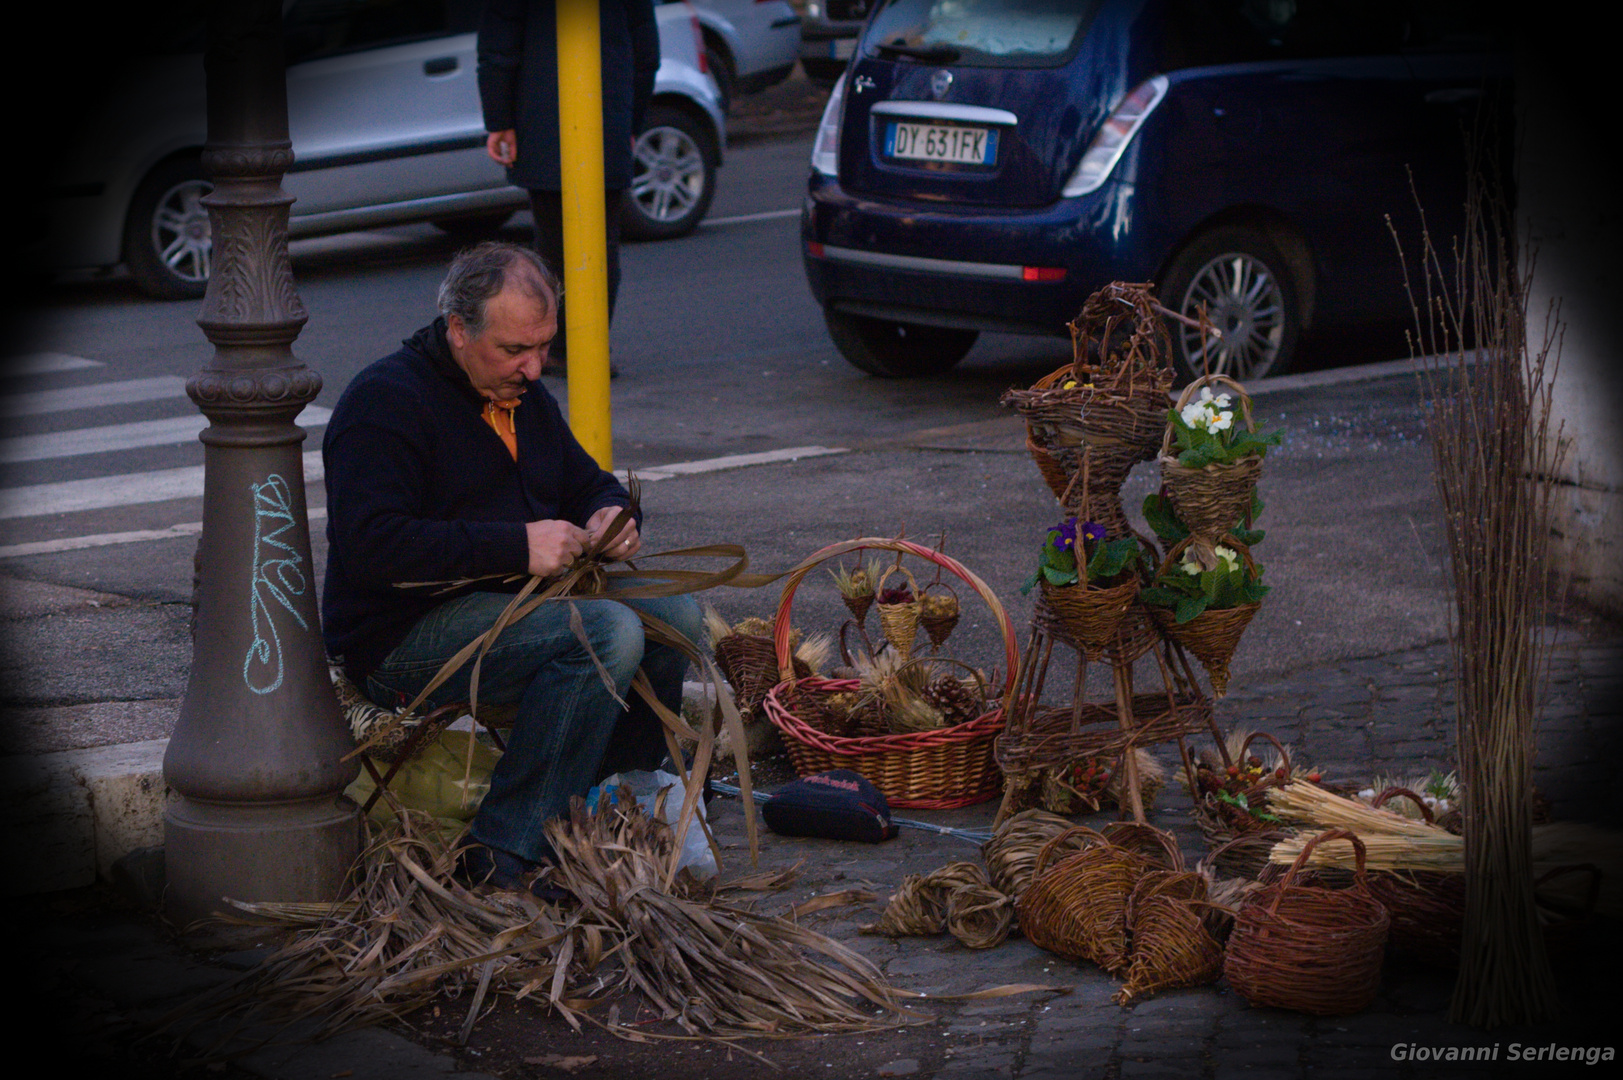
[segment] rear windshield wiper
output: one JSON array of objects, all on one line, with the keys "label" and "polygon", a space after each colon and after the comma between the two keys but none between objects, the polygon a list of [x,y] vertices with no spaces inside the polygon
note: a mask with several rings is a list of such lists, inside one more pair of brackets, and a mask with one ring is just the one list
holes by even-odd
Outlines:
[{"label": "rear windshield wiper", "polygon": [[895,44],[878,43],[874,47],[883,54],[903,56],[931,63],[951,64],[961,57],[961,52],[958,48],[948,45],[935,45],[924,47],[914,47],[899,43]]}]

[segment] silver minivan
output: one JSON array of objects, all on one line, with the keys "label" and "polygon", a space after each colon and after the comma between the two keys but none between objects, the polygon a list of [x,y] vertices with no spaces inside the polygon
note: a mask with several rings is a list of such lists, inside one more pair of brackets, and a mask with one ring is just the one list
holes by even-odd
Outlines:
[{"label": "silver minivan", "polygon": [[[475,64],[479,0],[286,0],[284,12],[289,127],[295,160],[282,185],[293,198],[289,231],[291,239],[427,220],[456,235],[491,232],[529,202],[487,155]],[[202,296],[213,256],[208,215],[200,200],[210,189],[199,160],[207,129],[202,55],[192,52],[132,58],[51,185],[45,241],[24,254],[50,269],[127,267],[141,291],[167,300]],[[686,0],[661,0],[656,6],[662,49],[654,96],[636,146],[633,183],[623,211],[623,231],[631,238],[673,237],[693,230],[708,210],[725,142],[725,123],[716,82],[704,71],[696,13]]]}]

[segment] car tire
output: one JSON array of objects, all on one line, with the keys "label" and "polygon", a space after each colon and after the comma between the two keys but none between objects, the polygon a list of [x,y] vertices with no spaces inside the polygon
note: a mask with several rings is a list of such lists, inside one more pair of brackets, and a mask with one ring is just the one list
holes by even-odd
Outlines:
[{"label": "car tire", "polygon": [[513,210],[478,213],[448,218],[434,219],[431,223],[438,230],[457,240],[471,242],[486,239],[498,231],[513,217]]},{"label": "car tire", "polygon": [[186,157],[162,162],[143,179],[132,199],[124,234],[124,258],[137,286],[148,295],[163,300],[199,299],[205,294],[212,263],[212,234],[207,210],[199,200],[213,189],[197,158]]},{"label": "car tire", "polygon": [[1220,336],[1203,361],[1199,328],[1171,322],[1174,358],[1183,379],[1194,378],[1209,369],[1243,382],[1288,370],[1303,326],[1301,293],[1289,263],[1263,232],[1239,227],[1222,227],[1200,235],[1175,256],[1163,278],[1159,292],[1163,305],[1195,320],[1204,301],[1211,323]]},{"label": "car tire", "polygon": [[714,196],[716,176],[711,136],[687,113],[667,105],[651,105],[643,128],[635,140],[633,152],[633,176],[622,207],[622,234],[630,239],[647,240],[676,238],[691,233],[705,216]]},{"label": "car tire", "polygon": [[841,354],[853,365],[866,373],[883,378],[910,378],[944,374],[956,366],[972,348],[979,336],[977,331],[922,325],[855,315],[825,308],[824,315],[830,335]]}]

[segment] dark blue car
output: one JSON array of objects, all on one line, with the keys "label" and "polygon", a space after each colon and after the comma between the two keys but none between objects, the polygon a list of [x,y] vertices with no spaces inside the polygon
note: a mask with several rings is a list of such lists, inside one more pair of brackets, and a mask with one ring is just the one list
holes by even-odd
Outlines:
[{"label": "dark blue car", "polygon": [[[1286,369],[1304,328],[1401,317],[1410,311],[1392,229],[1411,256],[1417,251],[1421,217],[1443,247],[1458,228],[1465,191],[1467,135],[1505,96],[1509,65],[1468,3],[1433,0],[882,0],[869,20],[849,68],[832,95],[816,142],[802,228],[807,276],[837,347],[856,367],[880,376],[922,375],[950,370],[984,331],[1061,335],[1090,293],[1109,281],[1155,281],[1162,303],[1191,320],[1171,325],[1185,371],[1221,370],[1243,380]],[[1202,352],[1201,311],[1212,331]]]}]

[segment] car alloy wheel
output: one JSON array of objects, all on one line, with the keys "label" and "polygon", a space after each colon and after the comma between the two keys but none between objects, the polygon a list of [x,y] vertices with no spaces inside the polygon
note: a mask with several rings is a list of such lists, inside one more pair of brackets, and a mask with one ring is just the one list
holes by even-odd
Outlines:
[{"label": "car alloy wheel", "polygon": [[1202,331],[1184,322],[1175,326],[1177,359],[1188,377],[1207,371],[1227,375],[1242,382],[1285,370],[1296,345],[1301,321],[1297,289],[1284,259],[1266,238],[1247,229],[1220,229],[1198,239],[1179,254],[1165,278],[1162,293],[1187,319],[1198,320],[1203,307],[1214,334],[1202,354]]},{"label": "car alloy wheel", "polygon": [[208,211],[201,200],[212,191],[212,185],[202,174],[200,163],[194,159],[177,159],[159,166],[143,181],[132,200],[125,240],[126,261],[138,286],[148,294],[161,299],[196,299],[205,293],[212,267],[212,231]]},{"label": "car alloy wheel", "polygon": [[675,109],[656,107],[649,109],[648,124],[635,141],[633,152],[633,175],[628,193],[625,232],[635,238],[648,239],[676,237],[694,230],[707,211],[713,195],[714,173],[693,120]]}]

